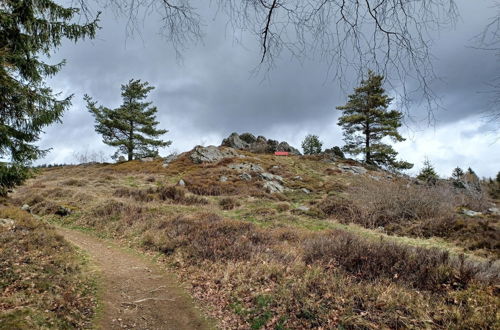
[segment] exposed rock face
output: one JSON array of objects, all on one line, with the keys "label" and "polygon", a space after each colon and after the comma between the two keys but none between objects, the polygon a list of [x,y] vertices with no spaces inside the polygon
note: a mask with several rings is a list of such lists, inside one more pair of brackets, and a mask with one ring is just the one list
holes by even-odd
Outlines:
[{"label": "exposed rock face", "polygon": [[258,136],[256,139],[254,135],[248,133],[244,133],[240,135],[236,133],[232,133],[229,137],[223,140],[221,146],[225,146],[230,147],[235,149],[246,150],[255,153],[273,153],[277,151],[285,151],[295,155],[300,155],[300,152],[295,148],[291,146],[286,142],[281,142],[274,140],[268,140],[262,136]]},{"label": "exposed rock face", "polygon": [[259,165],[258,165],[251,163],[232,163],[234,164],[229,164],[227,167],[231,169],[236,170],[242,172],[263,172],[263,168]]},{"label": "exposed rock face", "polygon": [[461,212],[466,215],[470,217],[475,217],[483,215],[481,214],[483,213],[474,211],[466,209],[465,209]]},{"label": "exposed rock face", "polygon": [[266,181],[263,186],[264,189],[269,193],[281,193],[285,191],[286,189],[286,188],[276,181]]},{"label": "exposed rock face", "polygon": [[284,182],[283,177],[269,173],[265,172],[260,174],[261,178],[268,181],[273,181],[273,180],[281,182]]},{"label": "exposed rock face", "polygon": [[11,219],[7,218],[1,218],[0,221],[0,227],[3,227],[9,229],[13,229],[11,228],[15,227],[15,221]]},{"label": "exposed rock face", "polygon": [[239,177],[243,180],[248,181],[252,180],[252,178],[251,174],[247,173],[242,173]]},{"label": "exposed rock face", "polygon": [[488,213],[494,215],[500,215],[500,209],[496,207],[492,207],[488,209]]},{"label": "exposed rock face", "polygon": [[175,153],[173,153],[164,158],[162,167],[166,168],[168,165],[179,157],[179,154]]},{"label": "exposed rock face", "polygon": [[355,174],[365,174],[368,172],[364,167],[358,166],[344,165],[340,165],[339,167],[342,172],[345,172]]},{"label": "exposed rock face", "polygon": [[203,146],[197,146],[194,150],[190,155],[192,161],[197,164],[207,162],[217,162],[225,158],[232,158],[240,156],[234,149],[229,148],[223,149],[213,146],[201,147]]},{"label": "exposed rock face", "polygon": [[326,154],[333,155],[333,156],[341,159],[345,159],[345,156],[343,152],[340,147],[336,146],[333,147],[329,149],[325,149],[323,153]]}]

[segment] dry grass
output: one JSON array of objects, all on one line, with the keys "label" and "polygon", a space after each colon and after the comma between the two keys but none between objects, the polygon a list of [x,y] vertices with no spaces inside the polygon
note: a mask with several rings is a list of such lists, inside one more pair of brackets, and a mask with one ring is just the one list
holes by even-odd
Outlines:
[{"label": "dry grass", "polygon": [[15,220],[15,227],[11,229],[0,227],[0,289],[2,293],[0,297],[0,329],[49,329],[88,328],[95,309],[94,288],[92,282],[82,274],[82,262],[81,257],[77,256],[75,250],[58,235],[52,227],[32,218],[29,214],[16,208],[7,206],[0,206],[0,218],[9,218]]},{"label": "dry grass", "polygon": [[[284,176],[287,185],[300,189],[304,186],[314,192],[308,195],[299,191],[271,195],[263,193],[256,178],[249,182],[241,180],[225,166],[234,160],[227,160],[218,164],[194,165],[185,154],[165,168],[143,176],[133,165],[80,168],[47,172],[18,191],[19,204],[29,200],[33,205],[68,204],[77,196],[91,196],[72,216],[61,218],[48,215],[50,219],[97,230],[100,234],[124,240],[130,245],[161,253],[169,265],[190,285],[193,294],[209,306],[223,328],[285,329],[322,328],[454,328],[457,324],[476,329],[494,328],[500,322],[496,308],[500,304],[497,266],[449,255],[442,250],[418,248],[402,243],[396,245],[391,239],[377,241],[377,231],[365,230],[373,234],[368,237],[343,231],[325,231],[331,221],[325,220],[326,215],[344,222],[355,222],[370,228],[384,226],[385,230],[410,235],[433,236],[440,231],[453,232],[478,237],[491,229],[482,232],[468,224],[459,230],[450,228],[446,215],[456,215],[456,206],[464,204],[463,196],[455,196],[451,203],[445,193],[423,187],[380,181],[379,189],[366,186],[363,178],[325,171],[332,165],[313,159],[247,155],[244,161],[259,164],[266,170]],[[72,178],[88,180],[84,186],[58,184]],[[300,204],[312,207],[309,212],[295,213]],[[171,186],[182,178],[187,187]],[[218,181],[223,174],[229,179],[226,183]],[[305,224],[314,231],[299,228]],[[70,193],[53,188],[68,189]],[[443,222],[436,221],[436,213]]]}]

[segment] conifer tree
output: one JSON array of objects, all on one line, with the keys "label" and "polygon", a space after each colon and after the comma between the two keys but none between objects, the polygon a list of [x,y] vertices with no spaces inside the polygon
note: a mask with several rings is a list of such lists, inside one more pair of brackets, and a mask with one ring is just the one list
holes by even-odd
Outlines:
[{"label": "conifer tree", "polygon": [[313,135],[309,134],[305,138],[302,143],[302,148],[305,155],[310,155],[317,154],[321,153],[322,149],[322,143],[317,135]]},{"label": "conifer tree", "polygon": [[63,67],[64,62],[52,64],[46,63],[43,59],[51,56],[54,49],[58,47],[65,38],[75,41],[86,37],[93,38],[97,28],[97,20],[83,25],[71,22],[79,10],[61,6],[50,0],[39,0],[35,1],[0,1],[0,158],[8,159],[9,163],[0,163],[0,194],[5,194],[8,189],[21,182],[27,176],[26,167],[34,160],[44,155],[48,151],[39,149],[34,143],[38,140],[43,128],[61,119],[63,112],[70,106],[71,96],[61,99],[45,84],[44,79],[55,75]]},{"label": "conifer tree", "polygon": [[452,174],[452,178],[455,180],[459,180],[464,176],[464,172],[463,171],[460,167],[456,167],[453,171]]},{"label": "conifer tree", "polygon": [[409,169],[414,165],[404,161],[396,161],[397,152],[389,145],[381,141],[385,137],[389,137],[395,142],[400,142],[406,140],[398,133],[397,129],[401,126],[402,117],[402,113],[396,110],[387,111],[387,109],[392,100],[386,93],[382,85],[384,77],[380,75],[375,75],[372,71],[368,71],[368,79],[362,81],[360,86],[354,90],[354,94],[349,95],[349,99],[346,105],[337,107],[337,109],[343,111],[338,123],[344,130],[344,140],[347,144],[342,148],[345,152],[356,155],[363,154],[366,163],[378,166],[383,166],[395,169]]},{"label": "conifer tree", "polygon": [[420,171],[417,177],[417,179],[427,182],[429,184],[434,184],[436,183],[438,178],[439,178],[434,168],[434,167],[428,159],[427,158],[424,162],[424,166]]},{"label": "conifer tree", "polygon": [[96,106],[97,103],[89,96],[85,95],[88,110],[92,113],[95,118],[96,123],[95,127],[97,132],[103,136],[103,142],[107,144],[118,148],[113,158],[118,158],[120,154],[125,154],[129,161],[135,159],[146,157],[153,157],[158,155],[158,148],[171,145],[171,141],[164,141],[156,138],[168,132],[167,130],[155,128],[159,123],[156,119],[157,107],[151,106],[152,102],[145,101],[150,91],[154,89],[148,82],[143,82],[131,79],[127,84],[121,86],[123,103],[120,107],[113,109],[101,106]]}]

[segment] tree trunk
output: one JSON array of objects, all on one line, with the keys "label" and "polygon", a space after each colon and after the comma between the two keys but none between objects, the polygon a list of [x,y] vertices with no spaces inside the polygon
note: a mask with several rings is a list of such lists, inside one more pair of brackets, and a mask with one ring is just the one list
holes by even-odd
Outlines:
[{"label": "tree trunk", "polygon": [[365,125],[365,163],[370,164],[371,162],[370,142],[370,125],[369,118],[367,117]]},{"label": "tree trunk", "polygon": [[134,130],[133,123],[134,122],[130,121],[129,142],[127,150],[128,152],[128,161],[134,160],[133,159],[133,153],[134,149],[133,138],[133,134]]}]

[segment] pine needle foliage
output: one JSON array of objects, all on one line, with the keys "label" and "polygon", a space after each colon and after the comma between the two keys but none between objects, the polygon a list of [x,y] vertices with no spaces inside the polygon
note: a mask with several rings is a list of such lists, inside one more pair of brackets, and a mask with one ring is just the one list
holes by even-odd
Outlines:
[{"label": "pine needle foliage", "polygon": [[305,155],[310,155],[317,154],[321,153],[322,149],[322,143],[317,135],[313,135],[309,134],[305,138],[302,143],[302,148]]},{"label": "pine needle foliage", "polygon": [[439,178],[430,160],[426,159],[424,162],[424,165],[417,176],[417,179],[424,181],[429,184],[436,184],[436,183]]},{"label": "pine needle foliage", "polygon": [[64,61],[53,64],[46,63],[43,59],[51,56],[54,49],[58,48],[64,38],[75,42],[81,39],[94,37],[97,29],[97,19],[86,24],[70,23],[78,13],[78,9],[64,7],[49,0],[24,1],[4,0],[0,3],[0,159],[8,160],[12,164],[3,165],[0,174],[0,192],[22,181],[25,176],[24,167],[47,152],[34,145],[43,129],[53,123],[59,121],[64,111],[70,106],[71,96],[60,99],[45,83],[45,78],[54,76],[64,66]]},{"label": "pine needle foliage", "polygon": [[403,115],[400,111],[387,109],[392,100],[386,93],[382,85],[384,77],[369,71],[367,80],[362,80],[360,86],[356,88],[353,94],[349,95],[349,101],[343,106],[338,106],[337,109],[343,112],[338,121],[338,125],[342,127],[344,131],[344,140],[347,144],[342,148],[346,152],[355,155],[364,154],[365,163],[398,170],[412,168],[413,164],[403,161],[396,160],[397,152],[388,144],[382,142],[383,138],[387,137],[396,142],[400,142],[406,140],[399,134],[398,129],[401,125]]},{"label": "pine needle foliage", "polygon": [[126,154],[128,161],[145,157],[154,157],[158,156],[158,148],[169,146],[172,141],[165,141],[156,138],[168,132],[167,130],[155,128],[159,123],[156,119],[157,108],[150,102],[145,101],[153,87],[147,82],[132,79],[126,84],[121,86],[123,103],[119,108],[112,109],[98,105],[90,96],[85,95],[88,110],[92,113],[95,119],[96,123],[95,127],[97,132],[103,136],[103,142],[118,149],[112,158],[117,158],[122,154]]}]

